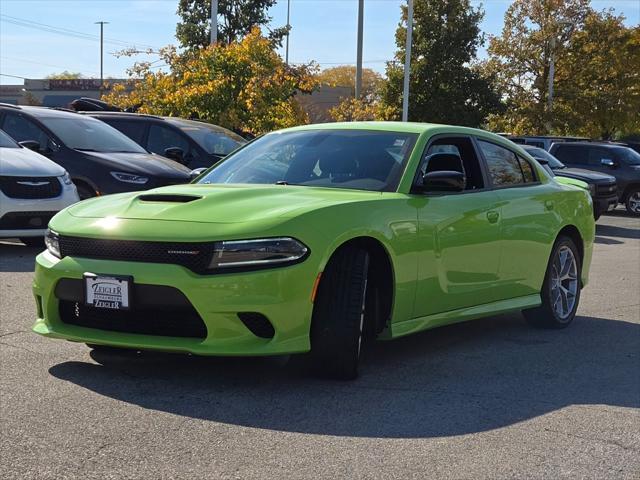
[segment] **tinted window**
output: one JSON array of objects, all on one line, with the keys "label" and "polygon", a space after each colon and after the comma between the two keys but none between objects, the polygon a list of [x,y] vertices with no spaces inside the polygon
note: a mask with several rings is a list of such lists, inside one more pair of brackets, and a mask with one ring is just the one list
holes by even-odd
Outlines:
[{"label": "tinted window", "polygon": [[3,148],[20,148],[17,144],[11,137],[1,130],[0,131],[0,147]]},{"label": "tinted window", "polygon": [[105,119],[101,118],[99,119],[115,128],[137,143],[142,145],[146,124],[145,126],[145,122],[139,121],[129,121],[109,118]]},{"label": "tinted window", "polygon": [[562,145],[556,148],[553,153],[560,161],[564,163],[575,164],[588,164],[588,151],[587,147],[576,145]]},{"label": "tinted window", "polygon": [[565,168],[564,164],[563,164],[555,157],[545,150],[541,148],[533,147],[528,147],[524,149],[534,158],[539,159],[546,160],[551,168],[554,169]]},{"label": "tinted window", "polygon": [[34,123],[23,116],[15,113],[7,113],[3,122],[2,129],[11,137],[18,142],[29,140],[36,141],[43,147],[47,145],[49,138],[45,131]]},{"label": "tinted window", "polygon": [[529,161],[523,158],[518,156],[518,160],[520,164],[520,167],[524,176],[525,182],[529,183],[537,181],[536,180],[535,174],[532,166]]},{"label": "tinted window", "polygon": [[544,142],[540,141],[528,140],[526,142],[527,145],[531,145],[540,148],[544,148]]},{"label": "tinted window", "polygon": [[86,151],[107,152],[145,153],[145,150],[125,135],[114,128],[99,120],[77,114],[69,114],[69,116],[62,116],[40,117],[39,120],[53,132],[69,148]]},{"label": "tinted window", "polygon": [[407,159],[412,151],[417,135],[404,133],[351,130],[307,130],[267,134],[229,156],[201,179],[199,183],[254,184],[274,184],[278,182],[309,186],[385,191],[395,190]]},{"label": "tinted window", "polygon": [[515,154],[509,150],[495,144],[483,141],[478,141],[480,147],[487,162],[489,172],[492,182],[496,186],[504,186],[521,184],[525,181],[517,158]]},{"label": "tinted window", "polygon": [[246,143],[244,139],[238,135],[224,128],[202,122],[183,120],[168,120],[178,127],[208,153],[223,156],[227,155],[240,146]]},{"label": "tinted window", "polygon": [[423,174],[429,170],[429,164],[430,156],[435,153],[452,153],[460,156],[462,161],[466,178],[466,190],[480,189],[484,187],[484,183],[478,159],[475,152],[471,139],[462,137],[460,138],[442,138],[438,139],[431,144],[426,152],[420,168],[421,174]]},{"label": "tinted window", "polygon": [[180,148],[185,155],[188,154],[190,145],[187,139],[178,132],[170,128],[156,124],[152,124],[149,129],[149,134],[147,144],[147,149],[152,152],[156,153],[160,155],[165,155],[165,150],[169,148]]},{"label": "tinted window", "polygon": [[588,164],[595,166],[601,166],[602,162],[601,161],[605,159],[610,160],[615,160],[616,158],[615,152],[609,149],[598,147],[590,147],[588,153]]},{"label": "tinted window", "polygon": [[615,150],[621,160],[628,164],[633,165],[640,165],[640,153],[629,147],[616,147]]}]

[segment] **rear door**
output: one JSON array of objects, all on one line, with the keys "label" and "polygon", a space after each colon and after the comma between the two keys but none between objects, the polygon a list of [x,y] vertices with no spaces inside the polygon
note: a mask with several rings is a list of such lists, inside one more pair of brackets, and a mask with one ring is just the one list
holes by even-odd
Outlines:
[{"label": "rear door", "polygon": [[501,209],[500,235],[502,248],[502,254],[498,275],[500,279],[497,295],[502,299],[514,298],[539,293],[547,261],[541,260],[547,258],[551,232],[556,232],[557,219],[553,214],[555,185],[540,183],[533,165],[527,160],[508,148],[484,139],[478,139],[477,143],[487,166],[491,184],[499,198]]},{"label": "rear door", "polygon": [[421,248],[418,269],[417,293],[414,309],[415,318],[491,302],[496,299],[500,254],[500,206],[497,194],[489,188],[471,137],[463,136],[440,136],[432,140],[424,153],[420,168],[421,173],[427,170],[428,155],[439,152],[459,154],[462,159],[467,180],[466,190],[458,193],[425,194],[417,199],[419,228],[418,235]]}]

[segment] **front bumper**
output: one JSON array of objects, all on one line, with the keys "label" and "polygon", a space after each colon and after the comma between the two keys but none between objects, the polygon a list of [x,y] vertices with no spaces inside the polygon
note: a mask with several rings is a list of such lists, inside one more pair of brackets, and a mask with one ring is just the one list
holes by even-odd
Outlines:
[{"label": "front bumper", "polygon": [[[310,350],[309,331],[312,309],[311,294],[317,271],[310,259],[296,265],[252,272],[211,275],[197,275],[181,266],[160,264],[102,260],[66,257],[59,260],[46,251],[37,256],[33,291],[36,298],[38,317],[32,330],[45,336],[79,342],[131,348],[191,353],[201,355],[256,356],[303,352]],[[56,286],[61,279],[82,279],[84,272],[133,276],[134,284],[170,286],[182,292],[202,319],[206,327],[206,338],[190,338],[120,332],[74,325],[61,321],[60,302],[55,293]],[[262,338],[253,334],[238,317],[238,312],[254,312],[265,315],[276,331],[272,338]]]},{"label": "front bumper", "polygon": [[608,196],[599,196],[593,197],[593,208],[596,213],[603,213],[607,211],[616,207],[618,203],[618,198],[616,194]]}]

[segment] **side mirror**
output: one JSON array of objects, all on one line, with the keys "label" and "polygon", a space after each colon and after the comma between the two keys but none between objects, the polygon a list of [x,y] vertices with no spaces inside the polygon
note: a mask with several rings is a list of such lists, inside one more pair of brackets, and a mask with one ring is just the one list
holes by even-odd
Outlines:
[{"label": "side mirror", "polygon": [[601,164],[604,166],[611,167],[609,168],[614,168],[617,166],[616,162],[612,159],[607,158],[603,158],[602,160],[601,158]]},{"label": "side mirror", "polygon": [[21,146],[36,152],[40,152],[40,144],[38,141],[32,140],[26,140],[24,141],[18,142]]},{"label": "side mirror", "polygon": [[196,179],[198,177],[205,171],[208,169],[203,167],[201,168],[199,168],[191,170],[190,175],[190,177],[192,181]]},{"label": "side mirror", "polygon": [[164,156],[171,159],[179,162],[180,163],[185,163],[185,153],[181,148],[177,147],[171,147],[164,150]]},{"label": "side mirror", "polygon": [[426,173],[422,178],[422,190],[425,192],[459,192],[464,190],[466,185],[466,177],[464,173],[457,171],[440,170]]}]

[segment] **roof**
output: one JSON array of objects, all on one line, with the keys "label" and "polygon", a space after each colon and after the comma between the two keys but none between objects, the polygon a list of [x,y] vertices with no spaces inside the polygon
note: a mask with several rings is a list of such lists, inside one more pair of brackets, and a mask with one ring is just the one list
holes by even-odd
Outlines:
[{"label": "roof", "polygon": [[121,116],[129,118],[151,118],[163,120],[167,118],[150,114],[146,114],[130,112],[104,111],[82,111],[78,113],[81,113],[90,116],[97,116],[114,117]]},{"label": "roof", "polygon": [[16,108],[32,115],[36,117],[67,117],[71,115],[77,115],[77,113],[67,109],[50,108],[46,107],[32,106],[19,106],[19,107],[7,105],[1,105],[0,103],[0,107]]},{"label": "roof", "polygon": [[570,142],[562,143],[563,146],[590,146],[611,147],[627,147],[626,143],[611,142],[603,141],[574,141]]}]

